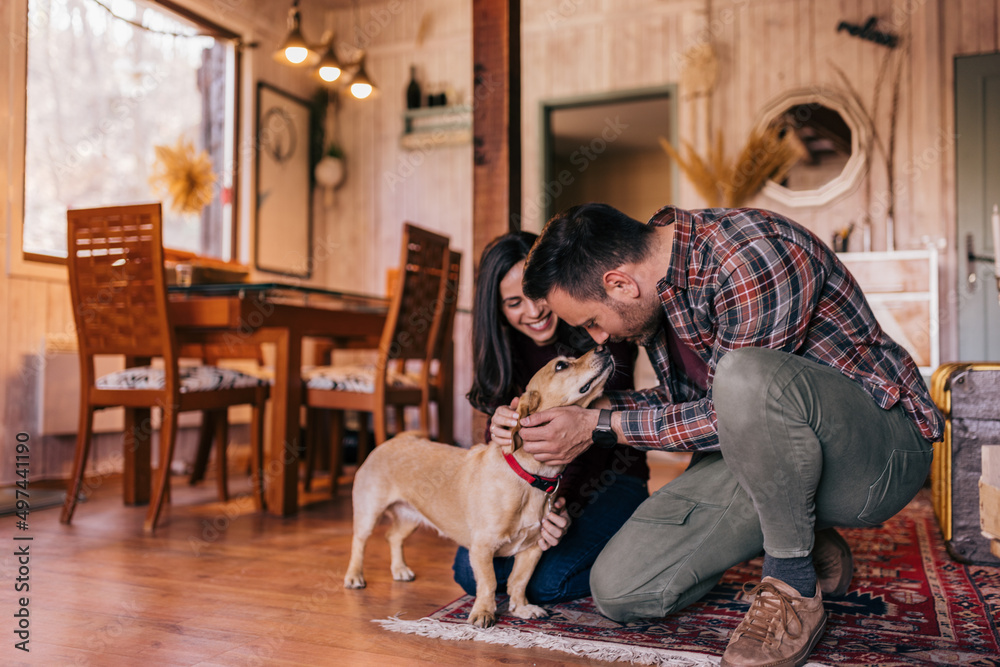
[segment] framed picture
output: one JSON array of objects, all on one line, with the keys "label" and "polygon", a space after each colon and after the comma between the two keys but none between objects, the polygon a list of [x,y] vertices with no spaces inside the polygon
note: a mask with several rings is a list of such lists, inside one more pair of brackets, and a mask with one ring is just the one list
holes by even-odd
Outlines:
[{"label": "framed picture", "polygon": [[310,159],[310,103],[259,81],[257,89],[255,263],[258,270],[309,279],[312,269],[312,217]]}]

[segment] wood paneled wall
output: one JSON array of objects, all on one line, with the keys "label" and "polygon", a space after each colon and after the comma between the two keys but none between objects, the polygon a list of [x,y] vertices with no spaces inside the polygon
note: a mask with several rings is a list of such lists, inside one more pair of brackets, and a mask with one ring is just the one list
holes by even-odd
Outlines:
[{"label": "wood paneled wall", "polygon": [[[1000,50],[1000,0],[712,0],[710,17],[703,0],[535,0],[522,3],[523,212],[528,230],[542,226],[540,107],[541,101],[679,83],[683,52],[709,38],[719,57],[719,77],[709,105],[682,97],[678,122],[680,137],[704,149],[705,130],[721,129],[731,153],[741,145],[763,106],[787,89],[815,86],[844,87],[831,64],[839,66],[869,109],[884,47],[835,31],[840,20],[858,24],[875,15],[883,27],[900,33],[908,24],[912,42],[903,62],[896,145],[897,249],[943,242],[941,318],[944,361],[956,354],[954,287],[956,271],[953,92],[953,57]],[[341,96],[331,125],[347,153],[347,178],[327,210],[316,204],[315,283],[337,288],[383,292],[386,270],[397,262],[400,226],[406,219],[447,234],[464,253],[461,307],[469,308],[472,290],[472,146],[465,145],[406,151],[399,144],[409,67],[416,64],[423,83],[452,88],[465,103],[471,102],[471,3],[466,0],[387,0],[362,3],[357,13],[342,6],[332,13],[340,40],[367,48],[367,67],[380,91],[371,100],[359,101]],[[34,428],[33,378],[25,359],[39,350],[43,335],[72,328],[65,280],[9,274],[7,241],[13,221],[20,159],[7,150],[23,127],[24,106],[9,98],[15,67],[0,64],[0,170],[8,185],[0,194],[7,229],[0,236],[0,303],[6,316],[0,324],[0,433],[0,483],[11,481],[13,434]],[[288,3],[187,0],[188,4],[260,44],[245,53],[244,103],[251,101],[258,78],[308,98],[314,86],[302,73],[274,64],[269,55],[280,39]],[[834,230],[870,211],[874,219],[873,249],[885,249],[883,200],[888,184],[883,156],[877,155],[870,168],[872,205],[861,187],[821,209],[787,208],[761,195],[752,203],[789,215],[828,239]],[[468,445],[472,412],[462,398],[471,381],[468,315],[460,313],[457,325],[456,434]],[[241,190],[244,257],[250,257],[252,169],[247,155]],[[23,0],[16,0],[0,10],[0,33],[23,33]],[[305,24],[317,38],[325,20],[322,0],[303,0]],[[679,205],[691,207],[704,205],[682,178]],[[884,97],[874,121],[882,134],[888,133],[888,100]]]},{"label": "wood paneled wall", "polygon": [[452,246],[463,253],[459,306],[455,327],[456,439],[466,445],[471,444],[471,411],[464,397],[471,384],[471,333],[468,309],[471,302],[473,274],[472,241],[472,143],[406,150],[400,144],[410,67],[415,65],[425,98],[428,92],[447,92],[455,103],[472,104],[472,7],[467,0],[391,0],[362,4],[356,28],[354,11],[336,12],[337,35],[346,42],[367,48],[366,68],[379,90],[371,99],[357,101],[344,92],[338,96],[330,120],[331,132],[346,150],[347,176],[332,205],[318,220],[316,248],[328,249],[326,261],[317,262],[318,279],[330,287],[384,293],[386,271],[398,264],[402,223],[408,221],[450,236]]}]

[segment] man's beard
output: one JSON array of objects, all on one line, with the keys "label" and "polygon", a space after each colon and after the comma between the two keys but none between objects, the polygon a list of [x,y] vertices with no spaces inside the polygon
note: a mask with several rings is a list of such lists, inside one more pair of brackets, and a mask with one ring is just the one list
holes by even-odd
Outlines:
[{"label": "man's beard", "polygon": [[622,323],[631,334],[624,336],[610,336],[610,342],[630,342],[645,347],[650,346],[663,331],[663,321],[664,315],[662,309],[657,307],[647,314],[624,306],[616,301],[611,300],[612,307],[622,319]]}]

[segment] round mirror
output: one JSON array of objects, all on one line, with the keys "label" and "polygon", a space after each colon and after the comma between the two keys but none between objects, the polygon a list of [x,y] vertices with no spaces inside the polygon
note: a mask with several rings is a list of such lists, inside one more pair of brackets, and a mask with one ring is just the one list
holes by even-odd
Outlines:
[{"label": "round mirror", "polygon": [[862,113],[842,95],[826,90],[809,89],[786,93],[768,104],[760,114],[756,129],[777,127],[782,136],[791,135],[802,156],[794,165],[780,176],[780,181],[769,180],[762,189],[765,195],[790,206],[815,206],[830,203],[856,186],[868,165],[864,153],[869,133]]}]

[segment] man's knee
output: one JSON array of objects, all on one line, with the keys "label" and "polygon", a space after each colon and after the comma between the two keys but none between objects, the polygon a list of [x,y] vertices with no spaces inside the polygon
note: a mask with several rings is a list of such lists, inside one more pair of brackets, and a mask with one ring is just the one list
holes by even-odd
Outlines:
[{"label": "man's knee", "polygon": [[679,610],[697,600],[714,585],[718,578],[717,570],[726,570],[729,564],[721,568],[710,562],[708,570],[700,571],[697,564],[706,560],[692,557],[690,549],[674,550],[675,542],[689,543],[703,543],[703,538],[691,534],[689,539],[664,539],[660,550],[654,553],[648,550],[636,550],[633,540],[612,540],[600,554],[591,569],[590,576],[591,594],[599,611],[607,617],[619,622],[628,622],[646,618],[659,618]]},{"label": "man's knee", "polygon": [[691,581],[678,577],[664,586],[658,582],[654,587],[650,581],[639,586],[631,585],[624,585],[619,572],[614,569],[600,567],[600,558],[591,571],[590,583],[592,595],[595,605],[602,614],[617,622],[629,622],[647,618],[660,618],[680,610],[699,599],[714,585],[715,580],[692,586]]},{"label": "man's knee", "polygon": [[717,404],[721,397],[724,402],[731,398],[737,400],[760,394],[762,389],[769,383],[778,365],[789,355],[783,352],[766,348],[747,347],[733,350],[723,355],[718,363],[713,383],[713,397]]},{"label": "man's knee", "polygon": [[[716,410],[720,436],[742,433],[747,429],[756,427],[771,398],[770,388],[779,369],[792,355],[771,349],[750,347],[737,349],[725,354],[719,361],[713,383],[713,399]],[[720,443],[725,454],[727,442],[721,442],[726,438],[720,437]]]},{"label": "man's knee", "polygon": [[640,618],[662,616],[654,612],[649,612],[650,607],[655,606],[655,596],[650,593],[639,593],[631,586],[624,586],[620,568],[615,568],[611,558],[607,559],[608,567],[603,567],[600,557],[591,570],[590,581],[591,593],[596,607],[603,615],[617,622],[626,622]]}]

